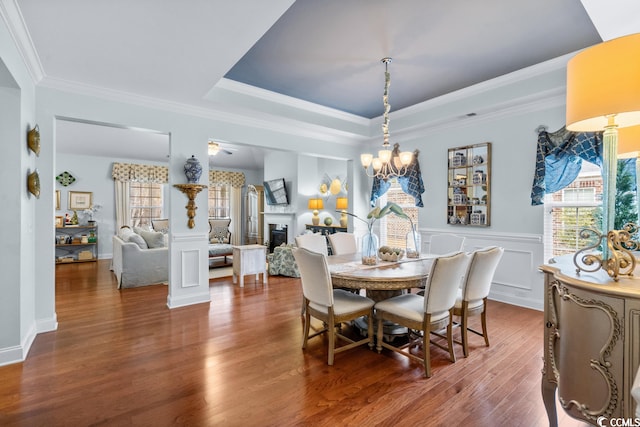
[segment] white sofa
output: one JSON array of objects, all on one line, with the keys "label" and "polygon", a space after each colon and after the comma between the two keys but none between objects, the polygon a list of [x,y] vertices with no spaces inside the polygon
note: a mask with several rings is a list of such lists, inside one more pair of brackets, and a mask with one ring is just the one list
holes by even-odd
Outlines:
[{"label": "white sofa", "polygon": [[169,263],[167,247],[161,247],[149,249],[141,249],[140,246],[132,242],[126,242],[117,236],[113,236],[113,252],[112,269],[117,278],[118,288],[128,288],[168,282],[168,265]]}]

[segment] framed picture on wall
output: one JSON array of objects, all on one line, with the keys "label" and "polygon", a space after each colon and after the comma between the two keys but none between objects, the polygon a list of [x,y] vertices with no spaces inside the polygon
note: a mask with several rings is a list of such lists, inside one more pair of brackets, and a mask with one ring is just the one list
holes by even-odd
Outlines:
[{"label": "framed picture on wall", "polygon": [[61,208],[60,204],[61,198],[61,194],[59,190],[57,190],[55,191],[56,203],[56,210],[60,210]]},{"label": "framed picture on wall", "polygon": [[73,210],[81,210],[88,209],[92,207],[92,192],[85,192],[69,191],[68,204],[68,209]]}]

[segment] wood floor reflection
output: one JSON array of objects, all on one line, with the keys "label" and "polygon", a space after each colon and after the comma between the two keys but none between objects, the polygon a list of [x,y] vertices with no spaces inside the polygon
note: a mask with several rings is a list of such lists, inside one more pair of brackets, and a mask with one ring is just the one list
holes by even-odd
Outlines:
[{"label": "wood floor reflection", "polygon": [[[425,379],[422,365],[386,351],[379,355],[365,346],[336,355],[334,367],[326,366],[326,342],[318,338],[310,341],[307,351],[301,350],[300,280],[272,275],[267,286],[247,276],[244,289],[232,285],[230,277],[210,281],[211,303],[170,310],[166,307],[167,287],[159,285],[118,291],[107,260],[101,262],[56,266],[56,309],[59,325],[58,331],[38,335],[25,362],[0,368],[0,426],[86,426],[90,425],[191,426],[365,426],[369,425],[402,426],[548,426],[540,394],[540,371],[542,367],[542,313],[496,302],[489,303],[488,325],[492,347],[486,348],[481,337],[471,337],[470,357],[463,359],[461,346],[456,347],[458,361],[452,365],[445,351],[431,347],[433,378]],[[561,426],[582,425],[560,413]]]}]

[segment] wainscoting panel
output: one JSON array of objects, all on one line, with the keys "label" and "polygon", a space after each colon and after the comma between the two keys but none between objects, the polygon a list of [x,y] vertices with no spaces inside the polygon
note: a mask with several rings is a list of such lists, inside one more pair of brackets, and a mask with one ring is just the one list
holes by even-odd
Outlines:
[{"label": "wainscoting panel", "polygon": [[181,253],[182,274],[182,278],[181,285],[183,288],[197,286],[199,285],[200,278],[199,271],[199,266],[200,250],[183,250]]},{"label": "wainscoting panel", "polygon": [[170,245],[169,292],[167,302],[168,308],[173,308],[210,301],[208,274],[208,234],[196,233],[173,233],[171,237]]},{"label": "wainscoting panel", "polygon": [[494,300],[543,311],[543,274],[538,270],[538,266],[543,264],[543,248],[542,235],[524,234],[490,233],[482,233],[474,229],[457,227],[453,229],[421,229],[424,252],[429,252],[429,243],[431,235],[438,234],[454,234],[465,237],[464,251],[472,251],[489,246],[499,246],[504,248],[505,252],[495,274],[489,298]]}]

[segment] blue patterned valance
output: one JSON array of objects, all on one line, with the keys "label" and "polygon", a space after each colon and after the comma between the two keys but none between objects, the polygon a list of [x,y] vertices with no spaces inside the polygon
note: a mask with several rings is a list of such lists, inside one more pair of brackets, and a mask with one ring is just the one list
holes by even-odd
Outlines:
[{"label": "blue patterned valance", "polygon": [[539,132],[538,137],[535,172],[531,194],[531,205],[542,205],[545,193],[552,193],[558,191],[573,182],[580,172],[582,160],[588,161],[602,168],[602,132],[572,132],[563,127],[557,131],[550,133],[545,130]]},{"label": "blue patterned valance", "polygon": [[[419,162],[418,160],[419,150],[415,149],[412,163],[407,167],[407,171],[405,175],[397,178],[402,190],[407,194],[415,198],[415,207],[423,207],[422,194],[425,190],[422,178]],[[379,178],[374,178],[373,181],[370,202],[372,207],[375,206],[377,199],[386,193],[392,184]],[[394,146],[394,155],[397,155],[399,148],[397,142]]]}]

